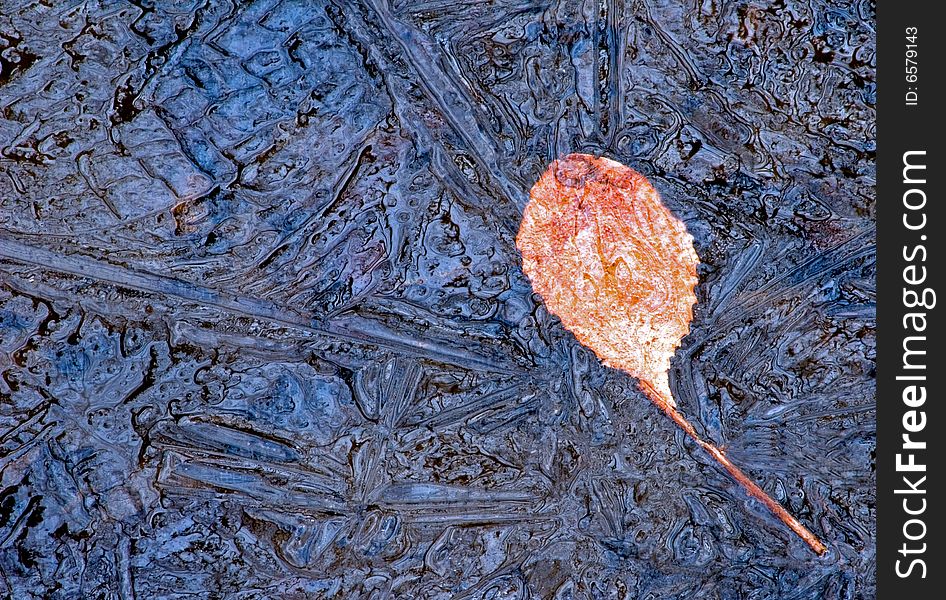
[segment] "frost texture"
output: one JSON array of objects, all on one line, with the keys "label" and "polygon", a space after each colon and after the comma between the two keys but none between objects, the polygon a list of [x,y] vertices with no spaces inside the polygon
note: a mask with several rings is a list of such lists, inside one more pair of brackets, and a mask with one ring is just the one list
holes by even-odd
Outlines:
[{"label": "frost texture", "polygon": [[[525,3],[389,2],[0,2],[0,597],[28,598],[491,598],[872,598],[874,590],[874,288],[874,56],[872,3],[591,2]],[[641,394],[630,376],[605,368],[544,310],[522,273],[514,238],[530,188],[552,158],[571,152],[607,155],[644,173],[693,235],[702,262],[694,319],[670,370],[674,397],[701,431],[828,544],[830,553],[820,560],[691,444]]]}]

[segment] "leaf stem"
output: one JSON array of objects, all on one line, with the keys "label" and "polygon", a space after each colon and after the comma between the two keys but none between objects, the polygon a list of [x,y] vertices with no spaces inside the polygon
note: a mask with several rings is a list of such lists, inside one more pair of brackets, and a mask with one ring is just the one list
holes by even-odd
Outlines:
[{"label": "leaf stem", "polygon": [[825,554],[827,550],[826,546],[779,503],[770,496],[758,485],[754,482],[738,467],[730,461],[722,450],[715,445],[705,441],[700,437],[692,425],[675,407],[673,401],[669,402],[664,398],[651,386],[647,382],[641,381],[641,386],[651,401],[667,415],[694,441],[727,470],[737,482],[753,497],[765,504],[771,512],[808,544],[813,551],[820,556]]}]

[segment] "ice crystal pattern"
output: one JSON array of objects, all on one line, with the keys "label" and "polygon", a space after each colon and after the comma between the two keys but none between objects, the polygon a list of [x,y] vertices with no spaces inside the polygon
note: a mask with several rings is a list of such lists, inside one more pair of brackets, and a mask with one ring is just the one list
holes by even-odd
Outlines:
[{"label": "ice crystal pattern", "polygon": [[[522,2],[498,3],[260,0],[243,2],[0,2],[0,598],[426,598],[870,598],[873,594],[874,137],[873,16],[871,2]],[[693,327],[671,363],[674,398],[699,429],[794,514],[817,529],[832,550],[819,560],[645,402],[630,376],[602,365],[545,310],[521,270],[514,239],[530,189],[551,159],[574,152],[609,156],[647,176],[691,233],[701,262]]]}]

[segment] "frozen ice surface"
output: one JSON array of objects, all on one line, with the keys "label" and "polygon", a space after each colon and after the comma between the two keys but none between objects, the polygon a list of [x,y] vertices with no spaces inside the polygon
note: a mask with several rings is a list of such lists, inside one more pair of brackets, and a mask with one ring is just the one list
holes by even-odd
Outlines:
[{"label": "frozen ice surface", "polygon": [[[567,1],[541,2],[59,2],[0,0],[0,597],[15,599],[339,598],[510,599],[857,599],[874,595],[874,19],[872,2]],[[607,155],[646,174],[694,236],[702,262],[693,328],[673,361],[672,388],[683,413],[830,547],[820,559],[691,443],[645,399],[630,376],[605,368],[546,312],[523,275],[513,241],[530,186],[552,158],[573,151]]]}]

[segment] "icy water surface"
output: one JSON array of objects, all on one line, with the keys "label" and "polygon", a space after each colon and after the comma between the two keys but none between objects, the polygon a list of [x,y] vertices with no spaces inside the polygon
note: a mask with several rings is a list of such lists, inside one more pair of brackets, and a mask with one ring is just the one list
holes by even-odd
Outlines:
[{"label": "icy water surface", "polygon": [[[874,203],[873,2],[382,2],[60,2],[0,0],[0,597],[15,599],[339,598],[510,599],[854,599],[874,596]],[[652,407],[628,375],[605,368],[548,314],[523,275],[514,239],[529,189],[550,160],[572,151],[607,155],[646,174],[693,235],[702,263],[693,325],[673,363],[671,387],[684,414],[827,544],[830,553],[819,559]]]}]

